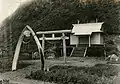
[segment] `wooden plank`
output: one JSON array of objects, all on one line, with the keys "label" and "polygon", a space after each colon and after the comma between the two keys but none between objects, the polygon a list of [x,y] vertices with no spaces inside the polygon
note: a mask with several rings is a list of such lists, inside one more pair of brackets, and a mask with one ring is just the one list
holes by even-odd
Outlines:
[{"label": "wooden plank", "polygon": [[86,56],[87,50],[87,46],[84,53],[84,58]]},{"label": "wooden plank", "polygon": [[[45,37],[44,39],[46,40],[61,40],[63,38],[59,37],[51,38],[47,38]],[[65,37],[65,39],[69,39],[69,37]],[[43,39],[43,38],[39,38],[39,40],[43,40]]]},{"label": "wooden plank", "polygon": [[91,45],[91,38],[89,34],[89,48]]},{"label": "wooden plank", "polygon": [[62,37],[63,41],[63,49],[64,61],[66,64],[66,47],[65,34],[63,32],[62,35],[63,39]]},{"label": "wooden plank", "polygon": [[55,34],[52,34],[52,38],[55,38]]},{"label": "wooden plank", "polygon": [[45,31],[41,32],[43,31],[36,32],[36,34],[51,34],[55,33],[53,34],[58,33],[71,33],[71,30],[59,30],[55,31]]},{"label": "wooden plank", "polygon": [[46,35],[42,34],[42,44],[43,52],[44,54],[45,42],[45,36]]},{"label": "wooden plank", "polygon": [[70,57],[71,57],[75,49],[75,48],[74,46],[70,55]]}]

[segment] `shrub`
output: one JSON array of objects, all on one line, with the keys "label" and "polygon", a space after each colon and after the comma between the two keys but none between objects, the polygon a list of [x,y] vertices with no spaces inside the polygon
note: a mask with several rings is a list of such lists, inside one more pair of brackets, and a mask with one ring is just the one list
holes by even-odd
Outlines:
[{"label": "shrub", "polygon": [[92,46],[90,47],[89,47],[86,53],[86,56],[96,56],[101,57],[99,56],[104,56],[104,46]]},{"label": "shrub", "polygon": [[7,58],[2,58],[0,61],[0,72],[2,73],[3,72],[10,71],[12,66],[12,61]]},{"label": "shrub", "polygon": [[[105,42],[104,41],[105,45],[105,49],[107,56],[111,54],[116,54],[118,56],[119,55],[119,51],[117,47],[119,45],[116,44],[116,40],[117,38],[118,40],[117,36],[118,38],[118,35],[106,35],[104,36],[105,40],[104,38]],[[116,38],[116,39],[115,39],[115,38]]]},{"label": "shrub", "polygon": [[109,78],[114,76],[118,73],[115,68],[117,67],[109,65],[97,64],[99,65],[96,65],[92,67],[84,67],[68,66],[55,66],[51,67],[49,72],[44,72],[40,70],[33,73],[31,73],[31,75],[26,78],[30,78],[38,80],[50,82],[54,82],[58,84],[108,84],[108,81],[109,83],[111,79]]}]

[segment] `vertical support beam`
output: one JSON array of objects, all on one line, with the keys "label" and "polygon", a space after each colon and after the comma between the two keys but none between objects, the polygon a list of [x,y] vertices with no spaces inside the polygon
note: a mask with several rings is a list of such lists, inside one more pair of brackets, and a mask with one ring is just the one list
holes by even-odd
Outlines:
[{"label": "vertical support beam", "polygon": [[42,44],[43,52],[44,54],[45,44],[45,36],[46,35],[42,34]]},{"label": "vertical support beam", "polygon": [[91,45],[91,38],[89,34],[89,48]]},{"label": "vertical support beam", "polygon": [[63,41],[63,49],[64,61],[66,64],[66,47],[65,34],[63,32],[62,35],[63,39],[62,37]]},{"label": "vertical support beam", "polygon": [[52,38],[56,37],[55,36],[55,34],[52,34]]}]

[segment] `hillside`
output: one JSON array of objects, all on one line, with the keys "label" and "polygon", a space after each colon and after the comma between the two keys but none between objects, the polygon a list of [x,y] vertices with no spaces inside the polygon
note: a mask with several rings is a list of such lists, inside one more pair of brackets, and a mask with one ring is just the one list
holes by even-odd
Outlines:
[{"label": "hillside", "polygon": [[[77,23],[77,19],[78,20],[81,22],[79,23],[94,22],[97,18],[98,22],[105,22],[103,26],[103,31],[104,29],[105,34],[118,34],[120,33],[119,28],[119,23],[120,25],[119,18],[120,11],[119,13],[119,7],[120,3],[115,2],[112,0],[98,0],[97,2],[93,0],[94,1],[89,1],[89,0],[84,3],[79,0],[35,0],[30,3],[26,4],[25,4],[20,7],[15,11],[13,15],[5,19],[2,24],[3,24],[0,29],[3,30],[0,32],[2,32],[0,36],[2,37],[0,38],[4,38],[2,42],[6,40],[4,39],[8,39],[6,41],[7,46],[9,44],[13,46],[13,50],[14,50],[16,43],[20,34],[22,30],[26,25],[30,25],[35,32],[38,31],[58,30],[67,29],[71,29],[73,23]],[[6,34],[7,34],[7,36],[3,36]],[[4,34],[3,32],[4,30]]]}]

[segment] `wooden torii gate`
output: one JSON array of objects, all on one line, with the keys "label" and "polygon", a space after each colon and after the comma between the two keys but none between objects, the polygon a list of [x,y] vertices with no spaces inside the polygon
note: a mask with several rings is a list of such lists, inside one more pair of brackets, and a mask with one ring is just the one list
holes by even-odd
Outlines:
[{"label": "wooden torii gate", "polygon": [[[45,40],[61,40],[62,38],[63,42],[63,50],[64,60],[66,64],[66,39],[69,39],[69,37],[65,36],[65,33],[71,33],[71,30],[59,30],[55,31],[45,31],[43,32],[39,31],[41,32],[36,32],[36,34],[42,35],[42,37],[38,39],[41,40],[42,40],[42,45],[43,51],[44,53],[45,44]],[[45,34],[51,34],[53,36],[51,37],[45,37]],[[55,34],[62,34],[62,36],[60,37],[55,37]]]},{"label": "wooden torii gate", "polygon": [[33,36],[38,48],[39,56],[41,56],[41,70],[44,70],[44,60],[45,62],[43,50],[39,41],[39,40],[35,34],[35,33],[30,26],[27,25],[23,30],[20,36],[16,47],[14,56],[12,66],[12,70],[16,70],[17,64],[18,59],[21,46],[23,41],[24,35],[24,31],[27,30],[33,35],[31,36]]}]

